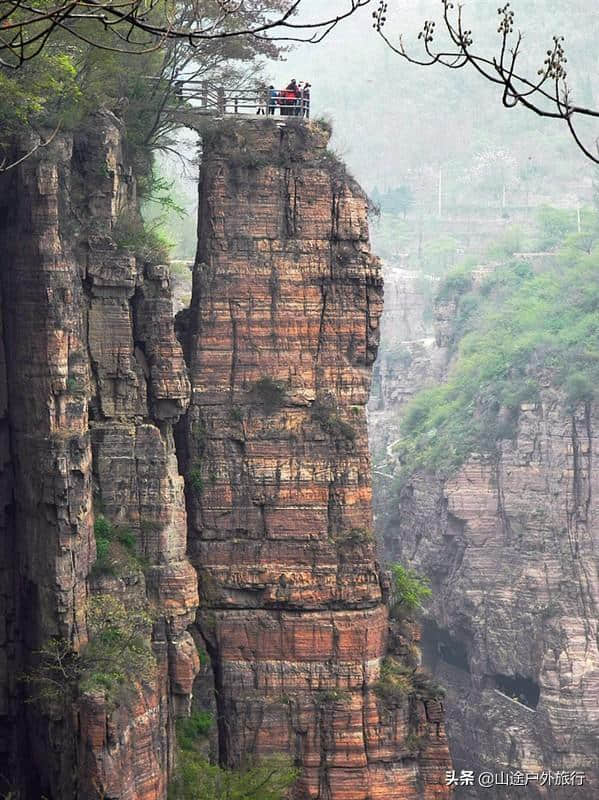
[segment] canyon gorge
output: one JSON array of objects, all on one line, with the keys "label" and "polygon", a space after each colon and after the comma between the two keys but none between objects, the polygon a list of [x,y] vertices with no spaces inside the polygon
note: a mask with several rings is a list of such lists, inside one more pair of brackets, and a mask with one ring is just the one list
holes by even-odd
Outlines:
[{"label": "canyon gorge", "polygon": [[[432,598],[423,629],[424,662],[447,689],[448,736],[456,769],[541,773],[545,770],[584,771],[585,786],[553,786],[551,796],[594,798],[599,774],[597,738],[599,732],[598,569],[596,538],[596,404],[589,400],[571,401],[564,386],[556,385],[554,369],[540,361],[531,367],[539,386],[538,397],[519,404],[513,429],[498,442],[496,453],[472,453],[450,477],[420,470],[398,483],[395,450],[408,402],[420,389],[445,382],[455,363],[467,303],[482,296],[486,282],[502,265],[475,267],[458,290],[439,292],[440,279],[397,268],[389,269],[386,279],[387,319],[382,320],[384,349],[378,361],[370,410],[371,445],[375,454],[374,483],[377,530],[388,558],[408,564],[431,579]],[[485,788],[485,797],[533,798],[547,796],[538,782],[523,786]],[[455,796],[478,798],[481,788],[460,787]],[[528,260],[534,269],[545,268],[536,254]]]}]

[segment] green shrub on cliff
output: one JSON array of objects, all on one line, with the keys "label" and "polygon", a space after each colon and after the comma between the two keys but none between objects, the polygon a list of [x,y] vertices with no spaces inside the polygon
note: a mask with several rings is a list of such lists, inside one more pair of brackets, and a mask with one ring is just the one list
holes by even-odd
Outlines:
[{"label": "green shrub on cliff", "polygon": [[354,427],[340,416],[338,406],[335,399],[332,396],[316,397],[311,407],[311,414],[314,420],[318,422],[323,430],[328,434],[337,442],[343,441],[348,442],[353,442],[356,437],[356,431]]},{"label": "green shrub on cliff", "polygon": [[389,705],[401,704],[410,694],[413,690],[412,681],[412,677],[413,669],[407,666],[395,658],[388,656],[382,661],[380,676],[374,686],[376,694]]},{"label": "green shrub on cliff", "polygon": [[92,575],[104,574],[118,575],[128,570],[138,571],[142,566],[141,559],[136,555],[135,537],[131,529],[125,526],[117,526],[112,524],[102,515],[98,515],[94,523],[94,531],[96,546],[96,559],[92,568]]},{"label": "green shrub on cliff", "polygon": [[378,696],[387,706],[394,707],[402,705],[411,699],[426,701],[437,700],[445,696],[445,689],[421,669],[407,665],[395,657],[387,656],[383,661],[381,665],[380,677],[374,686],[375,691]]},{"label": "green shrub on cliff", "polygon": [[568,377],[565,386],[570,407],[572,408],[581,403],[587,403],[592,401],[595,397],[596,389],[595,376],[584,372],[573,372]]},{"label": "green shrub on cliff", "polygon": [[471,269],[460,265],[448,273],[444,278],[440,284],[436,294],[436,301],[441,302],[464,294],[472,288]]},{"label": "green shrub on cliff", "polygon": [[145,223],[139,214],[134,211],[126,210],[119,215],[113,231],[113,238],[119,249],[127,250],[137,257],[140,261],[155,264],[168,262],[169,254],[172,243],[168,241],[158,228]]},{"label": "green shrub on cliff", "polygon": [[214,718],[207,711],[195,711],[187,718],[178,719],[176,727],[177,753],[175,770],[169,784],[168,795],[169,800],[241,800],[282,800],[299,775],[289,758],[283,755],[277,755],[258,761],[246,763],[241,769],[229,770],[210,762],[207,757],[207,739],[214,725]]},{"label": "green shrub on cliff", "polygon": [[537,376],[541,373],[557,387],[566,386],[567,400],[572,403],[593,401],[599,381],[599,247],[587,253],[570,249],[564,251],[557,265],[546,267],[540,274],[534,274],[528,265],[516,262],[504,266],[491,275],[476,293],[466,293],[460,302],[473,296],[476,309],[463,323],[455,360],[445,383],[418,393],[407,406],[401,428],[401,437],[396,449],[401,467],[400,484],[419,468],[449,476],[474,452],[493,458],[499,441],[515,436],[520,405],[538,401]]},{"label": "green shrub on cliff", "polygon": [[61,637],[51,637],[36,654],[38,662],[22,678],[29,688],[28,694],[30,702],[37,702],[47,711],[75,701],[82,694],[91,692],[103,694],[109,704],[127,703],[132,686],[153,678],[156,664],[151,645],[152,617],[144,603],[123,601],[111,595],[95,595],[89,601],[87,607],[88,640],[78,653],[74,651],[70,642]]},{"label": "green shrub on cliff", "polygon": [[312,120],[312,124],[320,128],[324,131],[330,136],[332,136],[333,130],[333,126],[332,119],[327,116],[318,116]]},{"label": "green shrub on cliff", "polygon": [[433,595],[427,580],[419,575],[413,570],[407,568],[400,564],[392,564],[391,569],[391,575],[390,610],[392,615],[396,617],[412,614],[422,609],[424,602]]},{"label": "green shrub on cliff", "polygon": [[204,480],[203,473],[202,462],[199,458],[193,465],[188,474],[188,481],[195,495],[199,497],[202,493],[204,488]]},{"label": "green shrub on cliff", "polygon": [[228,770],[209,762],[206,758],[186,750],[179,750],[176,770],[170,782],[168,796],[169,800],[238,800],[283,800],[287,795],[287,791],[297,779],[298,772],[286,757],[272,757],[240,770]]},{"label": "green shrub on cliff", "polygon": [[189,717],[184,718],[177,720],[176,732],[177,734],[177,742],[180,748],[184,750],[194,749],[199,738],[208,736],[214,725],[214,716],[208,712],[200,710],[191,713]]},{"label": "green shrub on cliff", "polygon": [[281,409],[285,400],[285,386],[281,381],[276,381],[269,376],[265,376],[254,383],[253,388],[253,392],[257,400],[262,406],[265,414],[269,415]]},{"label": "green shrub on cliff", "polygon": [[145,604],[132,602],[125,603],[112,595],[98,595],[90,599],[87,613],[89,641],[81,651],[79,685],[81,692],[102,691],[109,701],[124,701],[132,686],[153,678],[156,664],[150,641],[153,619]]},{"label": "green shrub on cliff", "polygon": [[289,758],[282,755],[247,764],[242,769],[228,770],[210,762],[205,756],[206,738],[212,723],[212,717],[204,712],[195,712],[191,717],[177,721],[177,745],[176,768],[169,784],[168,796],[169,800],[250,800],[283,800],[298,775]]}]

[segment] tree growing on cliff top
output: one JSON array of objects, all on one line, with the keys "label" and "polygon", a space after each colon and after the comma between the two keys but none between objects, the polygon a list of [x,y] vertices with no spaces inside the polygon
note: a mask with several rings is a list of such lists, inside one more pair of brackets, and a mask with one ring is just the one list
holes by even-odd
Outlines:
[{"label": "tree growing on cliff top", "polygon": [[[38,59],[63,40],[65,56],[81,46],[136,57],[168,51],[171,56],[179,47],[188,53],[198,51],[189,60],[204,63],[207,55],[231,46],[273,56],[282,44],[299,41],[318,43],[340,23],[375,0],[339,0],[334,11],[329,8],[312,18],[302,13],[306,7],[302,0],[252,0],[242,3],[223,0],[96,0],[89,2],[82,0],[0,0],[0,70],[12,71]],[[566,58],[562,36],[555,35],[540,69],[532,76],[520,69],[523,35],[514,33],[514,13],[509,3],[498,9],[499,46],[495,55],[475,49],[472,30],[465,27],[462,7],[444,0],[442,23],[448,42],[435,50],[438,29],[434,20],[426,20],[419,35],[425,54],[420,59],[407,50],[402,39],[387,33],[389,3],[380,0],[373,14],[373,26],[390,48],[401,57],[421,66],[441,65],[453,70],[469,67],[500,89],[505,108],[523,107],[540,116],[556,119],[565,123],[577,146],[592,161],[599,163],[599,144],[591,144],[579,127],[581,122],[598,120],[599,110],[575,103],[567,81]],[[187,79],[194,76],[194,67],[189,71],[179,53],[159,74],[164,80],[155,86],[152,109],[158,112],[151,125],[141,123],[149,139],[159,134],[174,83],[183,76]],[[37,137],[32,150],[48,143],[52,139],[47,134]],[[0,171],[14,165],[0,155]],[[66,93],[58,91],[63,100]]]},{"label": "tree growing on cliff top", "polygon": [[[34,39],[25,49],[28,56],[20,61],[2,60],[3,47],[18,34],[6,22],[0,26],[0,171],[7,169],[51,141],[59,130],[76,128],[93,111],[100,109],[111,111],[124,121],[130,153],[137,176],[148,169],[148,151],[173,148],[171,133],[179,124],[175,118],[182,101],[175,96],[181,79],[199,81],[206,79],[234,88],[257,81],[256,58],[277,58],[282,46],[268,38],[240,33],[251,25],[254,11],[262,14],[267,4],[253,0],[235,13],[234,21],[228,14],[223,21],[215,3],[180,0],[173,8],[173,23],[183,27],[197,26],[214,32],[213,38],[193,40],[174,38],[153,41],[151,46],[131,46],[135,39],[127,22],[99,25],[95,16],[83,13],[60,25],[55,25],[43,40]],[[9,19],[18,19],[23,12],[18,2],[9,5],[16,12]],[[15,136],[21,148],[17,154],[8,152]],[[273,10],[280,6],[279,0],[268,3]],[[6,1],[0,0],[0,21]],[[148,13],[150,17],[158,12],[154,6]],[[215,35],[219,28],[224,35],[220,38]]]},{"label": "tree growing on cliff top", "polygon": [[30,0],[0,0],[0,65],[15,68],[37,57],[57,33],[65,33],[74,39],[90,44],[98,44],[98,34],[109,34],[101,46],[105,49],[111,49],[136,55],[157,50],[167,41],[178,40],[193,48],[241,37],[261,41],[296,41],[319,42],[340,22],[371,2],[371,0],[344,0],[337,5],[337,11],[329,8],[314,18],[302,16],[302,0],[252,0],[242,3],[231,0],[178,0],[174,3],[163,0]]}]

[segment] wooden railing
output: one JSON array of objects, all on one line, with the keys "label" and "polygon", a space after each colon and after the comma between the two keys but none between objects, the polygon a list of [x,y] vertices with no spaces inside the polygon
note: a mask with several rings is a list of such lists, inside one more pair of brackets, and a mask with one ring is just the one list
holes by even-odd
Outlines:
[{"label": "wooden railing", "polygon": [[215,85],[208,81],[180,80],[173,83],[175,98],[191,104],[194,110],[200,113],[224,115],[237,114],[255,114],[291,116],[302,118],[309,118],[310,106],[310,97],[303,94],[295,98],[284,97],[285,90],[276,90],[274,97],[269,89],[233,89]]}]

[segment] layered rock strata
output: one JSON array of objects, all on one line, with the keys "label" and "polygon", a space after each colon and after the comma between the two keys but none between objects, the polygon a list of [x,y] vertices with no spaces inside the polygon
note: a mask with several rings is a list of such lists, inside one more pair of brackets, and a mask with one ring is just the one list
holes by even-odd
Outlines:
[{"label": "layered rock strata", "polygon": [[[389,493],[387,480],[377,478],[378,488],[388,507],[379,520],[388,556],[414,567],[432,579],[433,597],[423,638],[424,660],[447,689],[448,736],[456,768],[497,771],[510,770],[535,774],[547,771],[585,772],[584,786],[551,786],[551,797],[591,799],[599,793],[599,760],[596,743],[599,732],[599,598],[597,536],[596,407],[587,403],[570,410],[563,393],[553,387],[555,377],[540,368],[535,376],[541,385],[540,402],[521,406],[515,439],[502,441],[496,459],[475,455],[448,481],[439,481],[434,475],[416,475],[400,495]],[[459,312],[459,298],[447,298],[437,309],[436,343],[445,351],[455,337],[451,318]],[[546,797],[537,777],[524,786],[497,786],[483,790],[490,799]],[[482,790],[462,788],[456,796],[478,798]]]},{"label": "layered rock strata", "polygon": [[[260,121],[221,123],[204,137],[199,246],[192,307],[181,320],[187,366],[173,330],[168,271],[133,252],[138,207],[120,123],[109,114],[99,114],[83,133],[60,136],[2,179],[0,201],[1,280],[0,405],[2,563],[0,573],[0,769],[4,793],[17,790],[24,799],[164,800],[175,757],[173,718],[187,712],[200,658],[188,630],[198,602],[198,578],[186,556],[186,534],[204,598],[194,635],[209,652],[213,672],[196,680],[198,701],[217,702],[219,760],[229,767],[272,752],[288,752],[302,769],[295,797],[334,800],[447,797],[443,771],[449,766],[441,703],[410,694],[388,701],[376,687],[389,642],[384,582],[374,559],[365,407],[377,342],[382,292],[378,265],[369,252],[365,197],[326,148],[327,135],[318,127]],[[78,692],[74,704],[41,701],[32,682],[19,680],[39,669],[38,651],[54,640],[77,652],[89,642],[89,605],[99,598],[148,611],[153,621],[151,643],[157,667],[115,700],[100,690]],[[123,534],[134,552],[107,564],[98,521]],[[403,631],[391,640],[400,659],[418,632]],[[180,469],[186,472],[187,508]]]},{"label": "layered rock strata", "polygon": [[[180,455],[187,477],[190,557],[199,574],[202,599],[197,626],[212,661],[217,702],[220,761],[234,767],[250,757],[288,752],[302,769],[295,796],[304,800],[360,800],[447,797],[443,771],[449,763],[439,704],[407,699],[387,706],[375,691],[389,635],[384,589],[374,552],[370,473],[365,410],[377,344],[382,295],[379,265],[369,252],[366,197],[326,147],[328,136],[319,126],[240,119],[205,132],[200,187],[199,245],[191,310],[180,319],[192,390],[191,405],[180,434]],[[409,741],[410,732],[419,739],[417,749]]]},{"label": "layered rock strata", "polygon": [[[430,614],[434,622],[425,633],[427,661],[448,689],[448,713],[452,754],[459,767],[497,770],[509,768],[535,773],[545,770],[584,771],[585,787],[558,788],[558,797],[594,797],[599,787],[599,760],[596,744],[599,733],[599,599],[597,537],[597,478],[593,466],[598,448],[594,427],[597,409],[583,406],[568,414],[563,396],[547,386],[538,404],[522,406],[516,440],[503,442],[496,463],[474,456],[453,478],[439,485],[429,476],[419,476],[401,496],[398,516],[386,533],[386,548],[398,559],[410,563],[432,578],[434,599]],[[512,786],[510,798],[545,796],[535,784],[519,789]],[[505,788],[499,787],[489,797],[504,797]]]},{"label": "layered rock strata", "polygon": [[[171,428],[188,405],[189,383],[180,347],[174,335],[167,269],[143,262],[115,238],[124,214],[136,216],[135,184],[128,166],[120,123],[109,114],[97,114],[84,133],[60,136],[1,178],[0,221],[2,343],[0,407],[2,526],[2,636],[0,640],[0,773],[21,798],[155,800],[163,799],[172,758],[174,713],[187,711],[191,686],[198,668],[197,652],[186,629],[197,606],[197,579],[186,557],[186,516],[182,479],[178,471]],[[151,640],[157,664],[155,676],[131,688],[128,699],[115,707],[99,691],[82,695],[75,707],[48,709],[35,700],[35,688],[18,678],[37,666],[36,652],[55,637],[77,651],[87,642],[87,612],[91,597],[105,596],[148,606],[155,621]],[[133,537],[136,556],[116,574],[92,570],[96,557],[94,522],[101,512],[111,524],[125,526]]]}]

